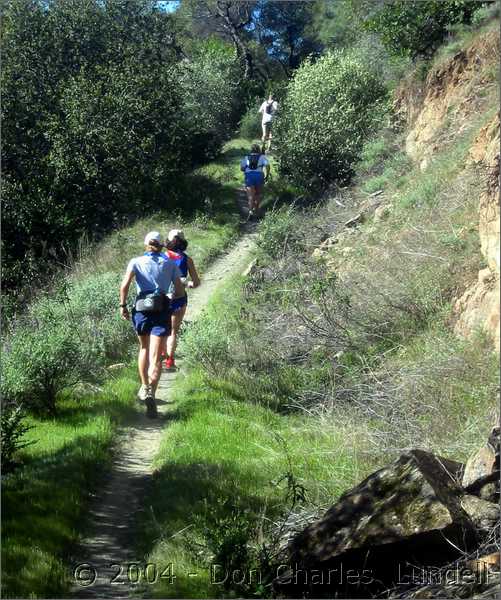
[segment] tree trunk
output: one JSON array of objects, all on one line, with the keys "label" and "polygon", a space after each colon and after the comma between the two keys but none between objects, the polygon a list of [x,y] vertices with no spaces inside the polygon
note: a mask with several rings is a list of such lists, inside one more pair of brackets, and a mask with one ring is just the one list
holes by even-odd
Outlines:
[{"label": "tree trunk", "polygon": [[226,2],[223,3],[217,2],[217,8],[218,14],[223,21],[225,29],[228,31],[236,50],[237,56],[242,63],[244,72],[243,72],[244,79],[248,80],[252,78],[254,74],[254,67],[252,54],[242,40],[239,34],[239,30],[243,28],[250,20],[250,18],[237,24],[233,21],[229,13],[230,3]]}]

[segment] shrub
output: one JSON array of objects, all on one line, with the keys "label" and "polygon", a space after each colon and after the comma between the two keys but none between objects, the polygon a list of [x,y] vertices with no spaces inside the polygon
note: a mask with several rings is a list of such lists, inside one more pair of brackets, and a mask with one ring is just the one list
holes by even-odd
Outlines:
[{"label": "shrub", "polygon": [[[203,524],[208,553],[213,557],[212,563],[222,567],[222,572],[229,573],[243,572],[252,573],[252,567],[256,568],[255,553],[251,543],[255,533],[255,516],[249,508],[240,506],[230,498],[225,499],[217,498],[215,504],[207,510]],[[235,586],[231,578],[226,578],[224,584],[225,589],[231,589],[236,588],[240,594],[248,592],[248,586],[243,583]]]},{"label": "shrub", "polygon": [[97,275],[89,276],[82,280],[73,282],[68,289],[67,317],[79,323],[79,336],[82,356],[81,360],[82,366],[87,364],[86,371],[83,375],[92,378],[92,372],[110,360],[117,360],[123,358],[124,353],[134,339],[133,330],[130,323],[121,319],[117,306],[117,297],[121,275],[114,273],[106,273]]},{"label": "shrub", "polygon": [[10,404],[2,407],[1,424],[1,464],[2,472],[5,473],[12,471],[16,464],[15,458],[18,451],[35,442],[32,441],[23,441],[24,434],[32,428],[24,423],[25,416],[21,407],[22,406]]},{"label": "shrub", "polygon": [[180,76],[180,87],[182,91],[184,121],[188,138],[187,143],[191,150],[191,162],[197,164],[216,156],[220,150],[224,141],[229,138],[232,131],[235,94],[238,83],[237,66],[233,50],[215,38],[194,46],[191,60],[181,63]]},{"label": "shrub", "polygon": [[72,327],[56,321],[50,330],[34,322],[17,330],[17,335],[13,337],[7,350],[4,349],[2,360],[3,364],[2,369],[3,375],[1,385],[2,396],[10,400],[25,399],[30,407],[53,414],[56,408],[56,400],[58,393],[67,387],[78,383],[80,365],[79,361],[81,354],[79,341]]},{"label": "shrub", "polygon": [[121,319],[117,307],[117,300],[120,275],[111,273],[88,276],[80,281],[63,281],[51,297],[41,297],[33,305],[23,321],[8,335],[4,345],[2,360],[3,374],[1,389],[4,396],[12,400],[25,400],[28,406],[43,412],[55,413],[58,393],[80,381],[96,381],[107,361],[121,359],[129,348],[134,336],[131,324]]},{"label": "shrub", "polygon": [[315,63],[307,62],[300,67],[289,85],[286,97],[277,116],[275,135],[280,172],[291,182],[303,187],[319,187],[333,181],[343,181],[351,176],[353,163],[358,156],[364,141],[381,120],[386,92],[382,82],[355,53],[336,51],[327,54]]},{"label": "shrub", "polygon": [[379,35],[383,44],[394,55],[415,57],[422,56],[428,56],[433,53],[445,38],[449,30],[454,24],[470,22],[475,11],[481,7],[481,2],[472,2],[468,0],[386,0],[375,14],[365,22],[365,27]]},{"label": "shrub", "polygon": [[284,255],[287,249],[288,242],[293,240],[294,236],[294,226],[298,221],[297,215],[292,207],[288,206],[284,206],[274,210],[268,211],[260,227],[257,244],[260,253],[264,256],[274,258]]},{"label": "shrub", "polygon": [[261,125],[261,119],[258,112],[259,104],[253,104],[244,114],[240,122],[239,131],[240,138],[253,139],[260,138],[262,134]]},{"label": "shrub", "polygon": [[176,187],[193,162],[200,162],[217,154],[236,122],[238,78],[234,51],[224,42],[211,40],[194,45],[190,57],[180,60],[181,51],[173,42],[173,17],[150,0],[111,2],[67,0],[40,1],[12,0],[6,7],[2,29],[6,49],[2,72],[2,117],[5,124],[2,160],[4,174],[2,255],[4,290],[28,288],[35,275],[50,273],[84,233],[96,237],[149,210],[177,206]]},{"label": "shrub", "polygon": [[[91,75],[83,72],[60,85],[59,114],[50,118],[47,127],[47,136],[51,146],[46,160],[53,176],[51,190],[46,195],[48,233],[57,239],[68,240],[73,236],[94,229],[105,231],[136,215],[141,215],[145,209],[166,205],[166,191],[186,168],[186,158],[181,149],[186,135],[179,117],[181,102],[177,90],[177,81],[169,70],[162,70],[145,75],[140,73],[140,65],[131,60],[119,67],[109,66],[99,68]],[[68,189],[79,191],[75,194],[68,194]]]},{"label": "shrub", "polygon": [[7,184],[4,190],[3,234],[5,267],[3,288],[18,288],[32,279],[33,271],[21,282],[17,267],[21,263],[21,275],[26,269],[25,255],[33,253],[32,270],[39,273],[55,258],[61,258],[64,245],[72,246],[82,231],[98,234],[111,229],[119,219],[138,213],[138,206],[150,206],[164,196],[165,185],[186,168],[185,156],[178,157],[183,127],[178,118],[181,99],[171,72],[176,55],[165,41],[169,34],[169,20],[144,0],[135,0],[135,10],[120,3],[87,2],[84,6],[74,0],[45,3],[14,0],[5,8],[3,32],[6,50],[2,72],[2,115],[5,121],[3,163]]},{"label": "shrub", "polygon": [[499,19],[500,12],[501,6],[499,0],[497,0],[480,8],[475,12],[472,18],[471,23],[473,27],[479,27],[484,25],[488,21],[495,18]]}]

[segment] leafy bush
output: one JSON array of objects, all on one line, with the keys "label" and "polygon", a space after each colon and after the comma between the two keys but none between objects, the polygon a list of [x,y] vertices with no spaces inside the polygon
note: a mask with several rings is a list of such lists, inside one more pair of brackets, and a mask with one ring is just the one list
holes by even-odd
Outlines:
[{"label": "leafy bush", "polygon": [[234,53],[225,42],[210,41],[193,45],[192,56],[186,57],[174,41],[176,30],[172,15],[148,0],[105,2],[90,0],[83,7],[78,0],[12,0],[2,15],[2,37],[6,51],[2,61],[3,175],[3,222],[2,253],[4,290],[27,288],[37,274],[50,272],[68,249],[74,250],[82,234],[98,237],[124,222],[150,210],[176,206],[180,194],[175,192],[178,183],[190,166],[216,154],[236,122],[238,80]]},{"label": "leafy bush", "polygon": [[55,321],[51,329],[42,327],[33,322],[20,329],[10,343],[8,350],[3,352],[3,375],[1,385],[2,395],[10,400],[25,399],[30,406],[44,412],[55,413],[57,394],[67,387],[75,384],[79,381],[80,357],[80,343],[72,326]]},{"label": "leafy bush", "polygon": [[386,92],[382,82],[355,53],[335,51],[327,54],[315,63],[307,62],[300,67],[290,83],[275,126],[275,135],[280,172],[292,182],[303,187],[319,187],[329,182],[346,180],[352,173],[352,166],[359,153],[364,141],[380,122]]},{"label": "leafy bush", "polygon": [[[67,240],[93,229],[104,231],[148,210],[167,205],[165,190],[173,186],[179,175],[186,167],[182,147],[188,142],[179,116],[181,101],[176,91],[176,80],[168,70],[157,70],[145,77],[135,59],[119,66],[102,67],[94,74],[81,73],[61,85],[58,114],[49,119],[47,137],[51,145],[46,164],[53,175],[51,190],[46,196],[47,235],[54,239]],[[77,194],[68,194],[68,189],[75,190]]]},{"label": "leafy bush", "polygon": [[260,116],[258,112],[259,106],[258,104],[254,104],[248,108],[241,119],[240,123],[239,134],[241,138],[252,139],[261,138],[262,133]]},{"label": "leafy bush", "polygon": [[482,3],[465,0],[386,0],[375,14],[365,22],[365,28],[378,34],[388,51],[395,55],[415,57],[420,56],[428,56],[433,53],[445,38],[450,27],[459,23],[469,23],[475,11],[481,7]]},{"label": "leafy bush", "polygon": [[52,297],[42,297],[36,302],[21,323],[8,335],[4,344],[2,359],[3,376],[1,384],[2,395],[10,400],[24,400],[28,407],[44,412],[55,413],[58,393],[80,381],[95,381],[107,361],[121,359],[134,337],[131,325],[120,318],[117,308],[117,293],[120,275],[106,273],[86,277],[83,281],[64,282]]},{"label": "leafy bush", "polygon": [[289,241],[293,242],[294,236],[295,225],[300,221],[294,209],[290,206],[283,206],[276,210],[268,211],[260,227],[257,245],[262,256],[274,258],[285,255]]},{"label": "leafy bush", "polygon": [[121,276],[114,273],[105,273],[99,275],[89,276],[82,280],[73,282],[69,287],[67,308],[68,312],[68,317],[79,323],[79,336],[81,343],[82,358],[82,363],[88,366],[86,376],[88,376],[100,367],[105,366],[106,362],[123,359],[124,354],[135,338],[131,324],[121,319],[117,306],[117,294]]},{"label": "leafy bush", "polygon": [[32,428],[24,423],[25,416],[20,405],[11,405],[2,406],[1,423],[1,462],[2,472],[6,473],[12,470],[16,466],[15,457],[18,451],[25,447],[35,442],[31,441],[23,441],[24,434]]},{"label": "leafy bush", "polygon": [[483,25],[488,21],[495,18],[499,19],[499,17],[501,10],[501,6],[499,0],[496,0],[486,5],[481,7],[474,13],[470,24],[474,27],[479,27]]},{"label": "leafy bush", "polygon": [[191,148],[191,163],[197,163],[215,157],[220,150],[223,142],[228,138],[232,130],[234,105],[238,82],[237,63],[232,49],[216,39],[212,39],[195,45],[190,60],[182,63],[180,71],[180,86],[182,91],[183,103],[184,124],[188,138],[187,142]]}]

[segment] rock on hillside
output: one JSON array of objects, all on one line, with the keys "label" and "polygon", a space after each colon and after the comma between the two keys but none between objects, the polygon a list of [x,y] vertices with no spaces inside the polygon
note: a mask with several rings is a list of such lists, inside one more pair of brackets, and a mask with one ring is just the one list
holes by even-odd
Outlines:
[{"label": "rock on hillside", "polygon": [[[473,591],[483,592],[489,588],[489,581],[479,581],[471,564],[471,554],[480,549],[486,563],[495,564],[491,554],[495,551],[490,537],[499,520],[499,503],[491,501],[499,497],[499,427],[495,426],[486,447],[473,455],[466,465],[419,450],[413,450],[386,467],[375,472],[357,486],[343,495],[319,520],[311,524],[289,542],[287,568],[283,569],[275,583],[278,592],[289,597],[327,597],[363,598],[385,595],[391,590],[394,597],[470,597]],[[416,594],[416,588],[429,588],[434,590],[440,587],[438,596]],[[455,586],[451,584],[451,570],[456,573]],[[448,589],[440,586],[447,579]]]},{"label": "rock on hillside", "polygon": [[[493,70],[497,74],[499,69],[500,51],[499,31],[495,30],[479,36],[466,48],[433,68],[421,86],[407,83],[400,88],[396,94],[395,107],[396,112],[409,130],[406,140],[406,151],[413,160],[419,163],[422,169],[426,169],[436,152],[455,141],[456,135],[469,126],[474,119],[492,108],[492,99],[487,91],[498,86],[497,77],[492,75]],[[484,329],[491,337],[498,352],[500,348],[499,314],[500,310],[499,219],[499,166],[500,122],[498,114],[480,131],[470,151],[469,163],[479,170],[479,232],[482,253],[487,266],[478,273],[478,278],[455,303],[454,309],[457,320],[455,330],[459,335],[468,336],[478,329]]]},{"label": "rock on hillside", "polygon": [[406,141],[406,153],[424,169],[437,151],[442,149],[447,140],[446,129],[460,130],[472,116],[478,115],[483,109],[485,101],[484,95],[478,93],[479,89],[490,85],[497,87],[497,83],[488,72],[488,67],[498,68],[500,53],[499,31],[492,31],[475,39],[470,46],[458,52],[451,58],[433,67],[422,85],[410,85],[407,81],[397,91],[394,106],[395,111],[408,130]]},{"label": "rock on hillside", "polygon": [[457,333],[467,336],[480,327],[485,329],[493,338],[496,350],[500,352],[500,330],[499,325],[500,303],[500,222],[499,189],[500,161],[500,119],[498,113],[487,126],[481,129],[470,151],[470,161],[486,171],[486,184],[479,196],[479,233],[482,253],[488,266],[478,273],[478,281],[472,284],[457,301],[454,308],[458,318],[455,329]]}]

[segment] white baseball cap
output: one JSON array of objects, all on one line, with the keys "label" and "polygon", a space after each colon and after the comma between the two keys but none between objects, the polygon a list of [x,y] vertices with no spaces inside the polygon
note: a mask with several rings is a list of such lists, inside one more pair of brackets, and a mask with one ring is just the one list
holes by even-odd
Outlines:
[{"label": "white baseball cap", "polygon": [[144,243],[146,245],[150,245],[152,241],[153,242],[157,245],[162,245],[161,234],[157,231],[151,231],[145,236]]},{"label": "white baseball cap", "polygon": [[180,239],[185,241],[185,238],[183,230],[179,229],[174,229],[170,230],[167,237],[168,241],[173,241],[176,236]]}]

